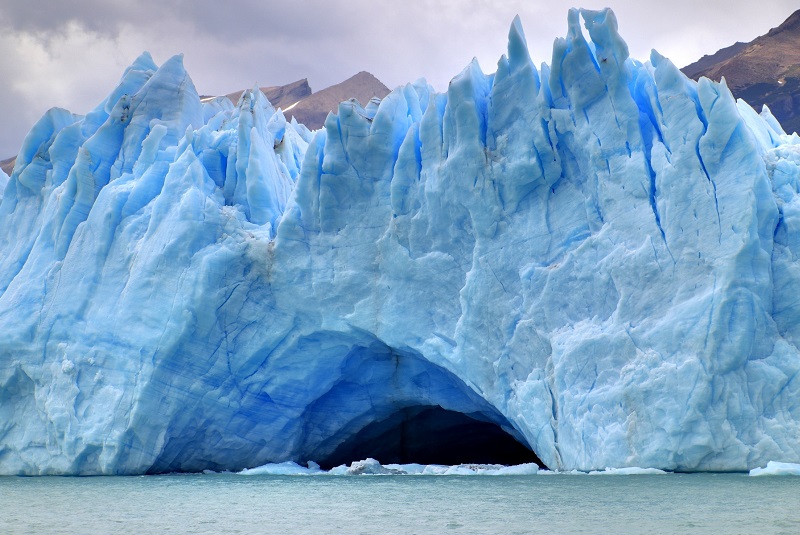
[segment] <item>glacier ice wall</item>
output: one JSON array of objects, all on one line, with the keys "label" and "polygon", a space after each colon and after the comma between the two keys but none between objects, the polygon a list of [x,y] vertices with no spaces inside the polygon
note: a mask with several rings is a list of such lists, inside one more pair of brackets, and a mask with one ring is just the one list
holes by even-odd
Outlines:
[{"label": "glacier ice wall", "polygon": [[644,466],[673,470],[746,470],[773,460],[800,462],[800,300],[800,137],[786,135],[767,110],[760,115],[733,97],[724,83],[692,82],[654,51],[646,64],[630,59],[612,11],[569,11],[567,36],[555,42],[551,65],[533,66],[518,19],[511,25],[508,53],[489,76],[474,61],[439,95],[423,81],[397,88],[380,103],[345,102],[316,134],[285,118],[254,88],[233,107],[226,99],[202,103],[178,56],[157,67],[146,53],[136,60],[107,99],[84,118],[56,108],[46,114],[26,137],[0,207],[0,474],[118,474],[232,468],[323,458],[363,428],[408,406],[436,405],[500,424],[533,449],[549,468],[569,469]]}]

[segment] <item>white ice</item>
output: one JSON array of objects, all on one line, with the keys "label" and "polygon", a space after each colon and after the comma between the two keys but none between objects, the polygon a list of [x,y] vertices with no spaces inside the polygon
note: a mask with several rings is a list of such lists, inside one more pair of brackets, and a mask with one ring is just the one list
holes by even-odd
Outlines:
[{"label": "white ice", "polygon": [[792,463],[769,461],[765,467],[752,469],[749,473],[750,476],[783,476],[787,475],[800,476],[800,464],[796,463]]},{"label": "white ice", "polygon": [[398,475],[443,476],[455,475],[472,476],[477,475],[496,476],[519,475],[536,475],[539,471],[538,466],[532,463],[509,466],[490,464],[469,464],[449,466],[441,465],[399,464],[389,464],[383,465],[375,459],[369,458],[359,461],[355,461],[348,465],[337,466],[327,471],[321,470],[315,462],[308,469],[293,462],[273,463],[254,468],[242,470],[239,474],[246,475],[337,475],[341,476],[370,475]]}]

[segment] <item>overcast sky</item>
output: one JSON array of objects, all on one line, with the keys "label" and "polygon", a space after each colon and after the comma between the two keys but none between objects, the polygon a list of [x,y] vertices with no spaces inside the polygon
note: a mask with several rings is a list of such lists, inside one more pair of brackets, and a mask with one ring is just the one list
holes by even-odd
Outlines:
[{"label": "overcast sky", "polygon": [[[80,114],[89,111],[113,89],[124,69],[144,50],[150,51],[159,65],[175,53],[185,53],[185,64],[200,94],[223,94],[254,85],[280,85],[306,77],[314,91],[335,84],[362,70],[371,72],[391,88],[423,76],[439,91],[476,56],[485,72],[495,72],[497,60],[505,51],[508,28],[516,13],[520,15],[534,63],[550,62],[553,39],[566,34],[567,9],[578,2],[557,0],[161,0],[0,0],[0,159],[16,154],[30,126],[50,107],[59,106]],[[586,1],[582,6],[595,9],[609,5],[615,10],[622,36],[628,42],[632,56],[645,61],[653,47],[681,67],[736,41],[749,41],[785,20],[798,7],[797,0],[663,0],[656,2],[646,0]]]}]

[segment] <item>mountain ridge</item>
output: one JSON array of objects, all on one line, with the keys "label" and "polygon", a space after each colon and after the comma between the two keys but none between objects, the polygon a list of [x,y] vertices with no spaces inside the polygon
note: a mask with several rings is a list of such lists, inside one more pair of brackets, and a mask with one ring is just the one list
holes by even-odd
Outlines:
[{"label": "mountain ridge", "polygon": [[[288,120],[294,119],[312,130],[322,128],[329,112],[337,113],[339,103],[354,99],[358,100],[362,105],[366,105],[372,98],[384,98],[391,91],[378,78],[366,71],[361,71],[346,80],[313,93],[306,78],[284,86],[262,87],[261,91],[275,108],[281,108]],[[244,91],[240,90],[224,95],[236,104]]]},{"label": "mountain ridge", "polygon": [[787,132],[800,131],[800,10],[797,10],[777,27],[747,43],[735,43],[682,68],[683,73],[696,80],[703,76],[718,82],[724,77],[728,86],[736,97],[741,98],[758,110],[766,104]]},{"label": "mountain ridge", "polygon": [[[286,85],[261,87],[259,88],[275,108],[279,107],[283,108],[311,95],[312,91],[307,79],[304,78]],[[240,90],[224,95],[236,104],[245,90]]]}]

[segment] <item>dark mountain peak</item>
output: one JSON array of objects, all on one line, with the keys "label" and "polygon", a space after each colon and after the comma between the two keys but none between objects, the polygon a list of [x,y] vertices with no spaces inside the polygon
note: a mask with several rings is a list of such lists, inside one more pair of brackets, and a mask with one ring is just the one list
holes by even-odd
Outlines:
[{"label": "dark mountain peak", "polygon": [[[356,98],[365,105],[372,97],[376,96],[381,99],[389,93],[389,89],[373,75],[366,71],[362,71],[339,83],[320,91],[316,94],[327,92],[333,94],[342,94],[349,93],[350,95],[340,101],[347,100],[351,98]],[[373,94],[366,95],[372,90]]]},{"label": "dark mountain peak", "polygon": [[[322,127],[329,112],[337,113],[339,103],[355,98],[363,105],[367,105],[373,97],[381,99],[391,91],[372,74],[366,71],[362,71],[339,83],[313,93],[306,77],[286,85],[278,86],[261,87],[260,89],[274,107],[283,109],[287,119],[295,118],[299,122],[311,129],[317,129]],[[238,102],[243,90],[225,95],[234,103]]]},{"label": "dark mountain peak", "polygon": [[785,32],[788,32],[800,34],[800,8],[791,15],[779,26],[770,30],[766,35],[766,37],[773,37]]},{"label": "dark mountain peak", "polygon": [[368,80],[377,82],[381,83],[374,75],[367,71],[360,71],[344,82],[352,80]]},{"label": "dark mountain peak", "polygon": [[742,98],[758,111],[766,104],[787,132],[800,130],[800,9],[791,15],[779,26],[748,43],[737,43],[682,68],[683,73],[694,79],[706,77],[719,82],[724,76],[730,89],[737,98]]},{"label": "dark mountain peak", "polygon": [[[286,108],[311,95],[312,91],[306,78],[304,78],[283,86],[271,86],[259,88],[274,107]],[[232,102],[237,103],[243,91],[243,89],[226,95]]]},{"label": "dark mountain peak", "polygon": [[16,159],[16,156],[0,161],[0,167],[6,174],[10,176],[12,174]]},{"label": "dark mountain peak", "polygon": [[699,77],[703,72],[717,64],[727,60],[731,58],[749,46],[749,44],[744,42],[738,42],[728,47],[722,48],[715,53],[710,55],[705,55],[696,62],[684,67],[682,70],[688,77],[693,78]]},{"label": "dark mountain peak", "polygon": [[382,99],[390,92],[389,88],[368,71],[362,71],[340,83],[321,90],[302,100],[297,105],[285,111],[287,118],[293,117],[311,129],[317,129],[322,127],[329,112],[337,113],[339,103],[355,98],[363,105],[367,105],[373,97]]}]

